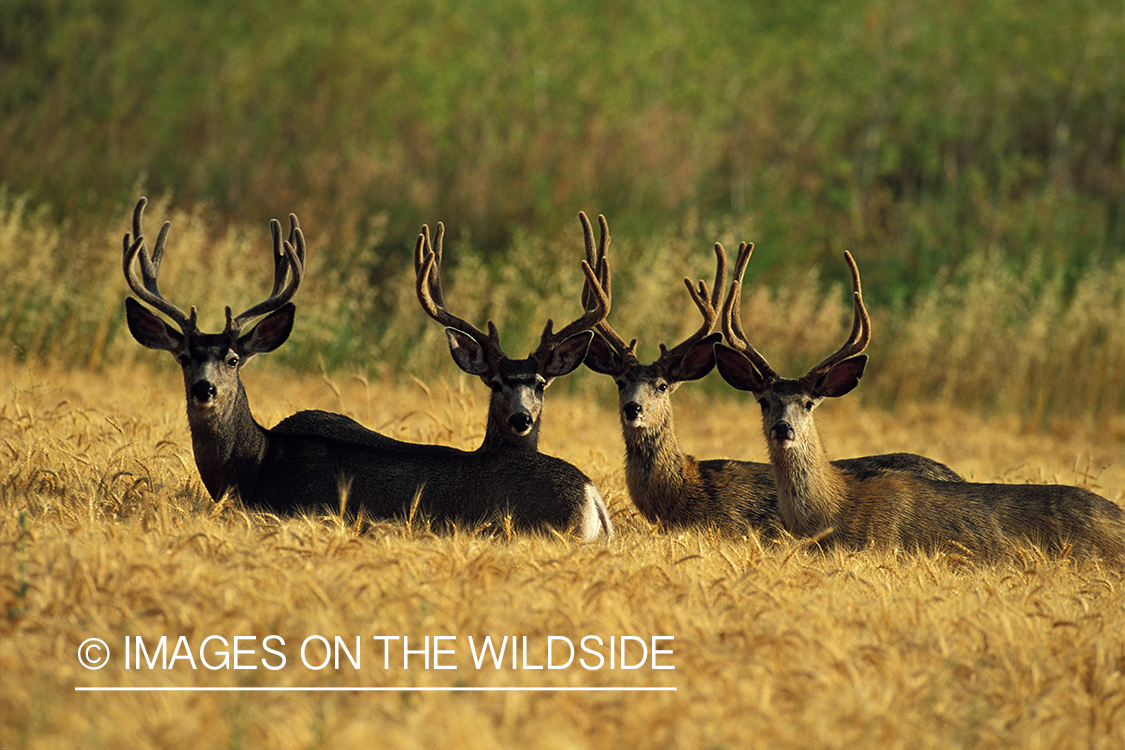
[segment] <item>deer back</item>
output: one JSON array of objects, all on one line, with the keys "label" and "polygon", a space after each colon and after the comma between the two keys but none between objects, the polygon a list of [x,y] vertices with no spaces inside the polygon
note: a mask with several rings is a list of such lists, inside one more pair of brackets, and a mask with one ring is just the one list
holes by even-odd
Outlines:
[{"label": "deer back", "polygon": [[558,458],[516,449],[498,449],[490,452],[463,451],[450,447],[397,441],[369,430],[350,418],[326,412],[304,411],[287,418],[270,431],[269,446],[263,459],[259,480],[250,486],[244,498],[253,506],[283,515],[317,508],[335,512],[342,508],[346,515],[382,519],[416,518],[431,523],[436,529],[510,523],[518,531],[573,531],[582,539],[592,539],[603,533],[612,537],[612,526],[599,491],[579,469]]},{"label": "deer back", "polygon": [[860,548],[874,546],[957,554],[974,561],[992,561],[1017,558],[1033,548],[1051,557],[1097,557],[1116,566],[1125,566],[1125,511],[1107,499],[1083,488],[1061,485],[1007,484],[934,481],[908,475],[847,478],[846,499],[824,544]]}]

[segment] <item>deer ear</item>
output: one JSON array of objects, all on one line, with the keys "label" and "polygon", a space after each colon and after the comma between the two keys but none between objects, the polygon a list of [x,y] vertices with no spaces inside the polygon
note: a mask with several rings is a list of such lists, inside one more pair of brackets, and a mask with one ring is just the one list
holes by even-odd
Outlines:
[{"label": "deer ear", "polygon": [[677,382],[682,382],[698,380],[707,375],[715,366],[715,345],[723,337],[718,332],[706,337],[690,347],[684,355],[669,371],[668,375],[671,380]]},{"label": "deer ear", "polygon": [[548,378],[557,378],[571,373],[581,365],[590,347],[594,334],[590,329],[573,335],[567,338],[556,347],[544,369],[543,375]]},{"label": "deer ear", "polygon": [[755,367],[744,355],[732,348],[722,343],[717,343],[714,347],[716,362],[718,370],[723,379],[734,388],[755,393],[759,393],[765,390],[767,384]]},{"label": "deer ear", "polygon": [[128,328],[137,342],[150,349],[163,350],[176,352],[183,348],[184,342],[183,334],[170,326],[149,310],[129,296],[126,300],[126,313]]},{"label": "deer ear", "polygon": [[843,361],[829,369],[818,381],[815,387],[815,394],[819,397],[838,397],[847,394],[857,386],[865,368],[868,359],[867,355],[860,355]]},{"label": "deer ear", "polygon": [[456,364],[464,371],[469,374],[481,376],[486,375],[489,370],[483,349],[475,339],[467,334],[454,328],[448,327],[445,329],[451,354]]},{"label": "deer ear", "polygon": [[595,334],[591,341],[584,359],[585,365],[596,373],[614,376],[620,374],[622,361],[600,334]]},{"label": "deer ear", "polygon": [[238,346],[242,355],[247,358],[256,354],[273,351],[286,341],[292,331],[295,315],[295,304],[288,303],[283,306],[260,321],[249,332],[238,339]]}]

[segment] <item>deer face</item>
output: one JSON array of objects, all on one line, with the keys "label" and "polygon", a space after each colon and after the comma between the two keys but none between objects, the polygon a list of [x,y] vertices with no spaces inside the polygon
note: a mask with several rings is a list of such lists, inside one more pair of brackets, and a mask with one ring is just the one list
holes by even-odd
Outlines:
[{"label": "deer face", "polygon": [[610,345],[602,336],[595,336],[585,359],[586,365],[596,372],[612,376],[618,389],[620,416],[623,427],[628,430],[662,429],[671,423],[673,411],[670,400],[672,394],[682,382],[701,379],[714,367],[713,347],[717,336],[708,336],[689,348],[679,357],[659,359],[650,365],[641,364],[630,350],[623,354]]},{"label": "deer face", "polygon": [[763,429],[769,448],[787,450],[807,445],[815,434],[813,411],[824,398],[843,396],[855,388],[866,366],[867,355],[859,355],[837,363],[822,373],[815,371],[799,379],[785,379],[776,377],[773,373],[763,374],[743,353],[719,343],[715,348],[717,366],[722,377],[735,388],[751,392],[758,401],[762,411]]},{"label": "deer face", "polygon": [[634,430],[641,430],[663,426],[670,421],[672,413],[670,397],[680,383],[670,380],[658,367],[636,363],[614,378],[619,394],[619,404],[620,416],[623,427]]},{"label": "deer face", "polygon": [[509,438],[525,438],[532,433],[540,421],[546,387],[556,378],[569,374],[581,364],[593,337],[593,332],[585,331],[573,335],[540,356],[533,355],[526,359],[510,359],[499,353],[491,363],[484,349],[475,337],[454,328],[447,328],[446,332],[452,357],[458,366],[467,373],[479,376],[492,392],[489,409],[490,424],[499,425]]},{"label": "deer face", "polygon": [[482,375],[482,380],[491,388],[490,411],[513,437],[526,437],[540,418],[542,412],[545,390],[551,381],[539,373],[535,363],[530,360],[513,360],[503,359],[495,373]]},{"label": "deer face", "polygon": [[220,416],[227,413],[229,404],[233,403],[241,389],[240,368],[256,354],[273,351],[288,338],[293,326],[295,307],[289,303],[265,318],[247,333],[241,336],[229,331],[219,334],[208,334],[193,330],[184,333],[172,327],[130,297],[126,299],[126,314],[130,331],[137,341],[148,348],[169,351],[182,368],[189,415],[200,417]]},{"label": "deer face", "polygon": [[239,355],[237,341],[226,335],[193,333],[186,338],[184,347],[173,354],[182,369],[189,413],[205,414],[226,411],[222,407],[229,403],[237,392],[243,358]]},{"label": "deer face", "polygon": [[812,413],[821,400],[804,391],[797,380],[783,380],[774,383],[772,387],[761,393],[754,393],[761,408],[764,432],[769,446],[786,450],[805,442],[810,434],[813,422]]}]

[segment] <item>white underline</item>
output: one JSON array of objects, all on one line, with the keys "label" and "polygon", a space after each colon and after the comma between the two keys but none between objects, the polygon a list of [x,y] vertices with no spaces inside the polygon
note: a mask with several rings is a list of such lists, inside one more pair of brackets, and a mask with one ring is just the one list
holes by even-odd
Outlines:
[{"label": "white underline", "polygon": [[677,687],[425,687],[229,687],[91,687],[75,686],[75,692],[661,692],[676,691]]}]

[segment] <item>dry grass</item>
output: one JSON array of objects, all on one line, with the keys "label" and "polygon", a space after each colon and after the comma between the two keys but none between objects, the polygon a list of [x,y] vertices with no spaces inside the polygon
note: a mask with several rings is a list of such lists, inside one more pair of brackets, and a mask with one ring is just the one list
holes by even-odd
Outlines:
[{"label": "dry grass", "polygon": [[[194,469],[178,377],[171,369],[126,368],[112,377],[0,363],[0,561],[0,747],[369,747],[375,740],[395,746],[522,747],[1121,747],[1125,742],[1125,580],[1094,562],[1046,561],[1029,555],[1023,564],[979,569],[945,557],[812,553],[793,543],[764,549],[756,539],[720,539],[706,533],[656,534],[633,511],[624,490],[616,416],[603,400],[550,393],[542,447],[581,466],[605,491],[621,535],[613,543],[584,545],[557,539],[486,539],[466,532],[446,538],[390,524],[344,525],[331,518],[276,519],[212,505]],[[923,408],[892,416],[846,400],[823,408],[822,432],[834,456],[908,449],[933,456],[980,480],[1079,482],[1123,503],[1125,430],[1020,432],[1015,423]],[[297,408],[337,409],[399,437],[471,446],[482,428],[485,390],[469,378],[396,389],[352,379],[295,381],[265,359],[251,365],[246,384],[259,419],[271,424]],[[674,670],[474,669],[466,640],[526,635],[541,655],[547,636],[672,635]],[[170,670],[124,670],[121,651],[126,635],[199,644],[209,635],[267,637],[282,636],[288,664],[278,671],[193,669],[183,660]],[[681,444],[700,456],[763,457],[756,411],[733,395],[714,399],[687,385],[677,396]],[[523,686],[676,687],[676,692],[406,693],[87,693],[74,686]],[[449,670],[384,667],[374,635],[457,636]],[[362,668],[310,670],[299,664],[299,643],[316,634],[364,639]],[[87,672],[75,659],[79,643],[100,636],[116,653],[108,668]],[[607,381],[589,379],[582,390],[613,390]]]},{"label": "dry grass", "polygon": [[[1125,325],[1125,258],[1108,255],[1104,262],[1067,270],[1040,253],[1023,263],[992,247],[984,247],[961,265],[932,276],[906,302],[876,303],[886,271],[877,256],[858,256],[873,321],[872,362],[859,398],[897,409],[924,403],[958,403],[970,412],[1018,415],[1024,422],[1041,428],[1055,420],[1103,432],[1125,415]],[[111,372],[123,363],[150,365],[154,358],[128,335],[122,313],[121,236],[130,226],[131,207],[83,229],[58,224],[16,199],[0,202],[0,356]],[[364,370],[370,376],[406,380],[404,373],[452,372],[442,330],[418,309],[410,260],[413,237],[393,241],[374,226],[378,241],[350,249],[326,242],[322,216],[302,216],[309,241],[309,269],[299,297],[295,335],[272,358],[304,372]],[[446,245],[446,296],[458,315],[481,326],[490,318],[499,326],[505,351],[520,357],[533,349],[545,321],[577,318],[581,247],[575,221],[561,237],[522,236],[503,262],[487,261],[472,239],[451,226]],[[836,347],[851,322],[847,272],[838,253],[831,262],[812,266],[789,259],[784,246],[759,246],[746,277],[744,324],[755,345],[780,372],[796,374]],[[198,306],[202,330],[219,331],[225,304],[239,311],[265,296],[270,275],[266,221],[219,227],[207,206],[173,210],[167,197],[156,196],[145,213],[150,237],[166,219],[172,223],[167,261],[161,268],[161,289],[180,307]],[[703,243],[677,235],[646,240],[631,231],[628,218],[609,217],[613,229],[614,301],[611,322],[624,336],[640,338],[642,356],[656,357],[658,341],[677,341],[698,327],[698,315],[679,279],[713,279],[712,240],[721,239],[732,257],[745,229],[718,226]]]}]

